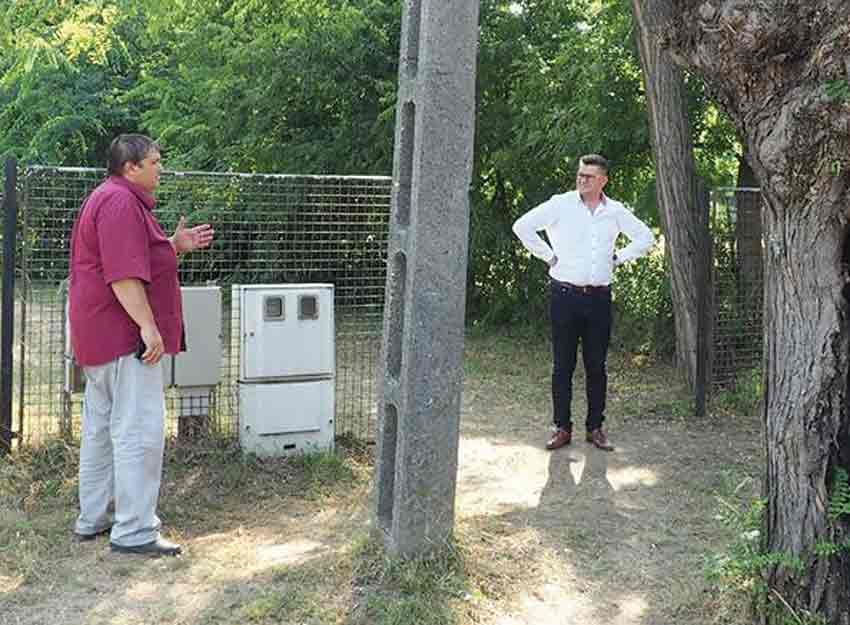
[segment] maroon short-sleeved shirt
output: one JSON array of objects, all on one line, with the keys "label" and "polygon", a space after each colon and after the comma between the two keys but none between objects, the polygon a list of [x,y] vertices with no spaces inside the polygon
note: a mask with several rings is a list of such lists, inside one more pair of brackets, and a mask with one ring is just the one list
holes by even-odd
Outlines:
[{"label": "maroon short-sleeved shirt", "polygon": [[104,364],[135,351],[140,341],[140,331],[115,296],[110,284],[123,279],[136,278],[143,282],[156,324],[163,339],[166,353],[173,354],[180,352],[182,332],[182,307],[175,250],[152,213],[156,200],[140,187],[120,176],[111,176],[90,194],[83,204],[73,228],[71,243],[69,302],[72,347],[77,362],[85,367]]}]

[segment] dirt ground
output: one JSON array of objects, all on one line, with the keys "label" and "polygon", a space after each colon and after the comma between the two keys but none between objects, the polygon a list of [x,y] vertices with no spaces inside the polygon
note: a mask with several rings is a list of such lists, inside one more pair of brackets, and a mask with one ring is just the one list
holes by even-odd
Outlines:
[{"label": "dirt ground", "polygon": [[[719,417],[697,420],[687,414],[687,398],[677,395],[672,368],[619,354],[610,359],[608,430],[616,449],[612,454],[593,449],[580,437],[569,447],[549,453],[543,447],[549,427],[548,360],[545,344],[533,341],[523,347],[498,337],[468,340],[457,496],[457,536],[467,552],[474,592],[458,598],[455,624],[501,625],[717,625],[718,607],[703,573],[704,556],[730,538],[717,519],[717,495],[736,488],[757,493],[761,446],[758,419]],[[3,625],[98,624],[192,625],[250,623],[369,623],[357,606],[365,600],[352,555],[370,531],[368,468],[341,487],[314,488],[297,498],[276,494],[274,484],[288,480],[286,472],[259,476],[247,486],[241,480],[236,493],[220,477],[211,485],[198,465],[190,464],[166,474],[161,509],[170,537],[182,542],[187,553],[179,559],[149,560],[111,554],[105,538],[81,545],[67,540],[73,509],[61,505],[35,514],[0,508],[0,523],[29,529],[18,532],[26,541],[47,537],[52,543],[21,550],[32,558],[24,572],[0,573],[0,621]],[[744,622],[744,615],[725,614],[723,623]],[[582,377],[577,377],[576,396],[583,394]],[[576,432],[582,434],[582,419],[576,420]],[[583,417],[581,400],[573,412]]]}]

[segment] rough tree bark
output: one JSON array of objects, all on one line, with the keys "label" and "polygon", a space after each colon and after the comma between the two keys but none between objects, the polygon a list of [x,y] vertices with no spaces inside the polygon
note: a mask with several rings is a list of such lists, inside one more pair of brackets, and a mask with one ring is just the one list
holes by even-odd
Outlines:
[{"label": "rough tree bark", "polygon": [[[827,512],[831,483],[836,467],[848,468],[848,331],[847,304],[842,297],[841,251],[847,229],[850,195],[850,102],[834,97],[850,79],[850,3],[845,0],[668,0],[676,18],[660,26],[659,33],[678,63],[702,74],[720,104],[735,122],[749,152],[751,164],[762,185],[764,199],[765,275],[765,402],[763,414],[767,451],[765,545],[769,550],[801,559],[803,571],[779,563],[766,572],[770,601],[802,624],[805,615],[818,617],[831,625],[850,625],[850,553],[845,549],[833,555],[817,555],[815,547],[821,541],[839,543],[850,534],[847,516],[831,521]],[[781,617],[768,611],[765,621],[778,624]]]},{"label": "rough tree bark", "polygon": [[656,194],[660,220],[665,237],[665,252],[671,283],[671,296],[674,313],[677,365],[691,389],[695,386],[698,331],[698,315],[701,280],[711,275],[700,271],[707,258],[708,229],[708,208],[696,171],[685,86],[681,70],[672,62],[667,51],[661,47],[650,25],[664,21],[667,4],[656,0],[632,0],[637,42],[643,71],[656,175]]}]

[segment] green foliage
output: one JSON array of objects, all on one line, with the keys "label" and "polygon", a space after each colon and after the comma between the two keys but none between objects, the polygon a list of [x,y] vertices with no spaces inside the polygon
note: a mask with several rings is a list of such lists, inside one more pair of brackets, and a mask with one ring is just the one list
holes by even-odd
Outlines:
[{"label": "green foliage", "polygon": [[732,387],[719,392],[714,400],[718,409],[739,415],[751,415],[755,413],[763,397],[762,370],[760,366],[746,371],[741,371]]},{"label": "green foliage", "polygon": [[649,175],[650,142],[645,112],[640,98],[641,72],[631,34],[631,15],[625,3],[607,0],[589,5],[585,2],[557,0],[506,2],[488,1],[482,3],[481,53],[479,71],[479,123],[481,192],[498,192],[501,179],[510,197],[521,205],[532,206],[563,187],[572,188],[578,155],[595,151],[606,155],[615,163],[609,191],[632,204]]},{"label": "green foliage", "polygon": [[738,157],[742,152],[734,126],[727,116],[713,102],[702,81],[689,77],[687,84],[689,95],[689,105],[695,157],[699,176],[707,187],[734,186],[738,185]]},{"label": "green foliage", "polygon": [[849,537],[838,543],[828,540],[819,541],[815,546],[814,551],[817,556],[828,558],[833,557],[843,552],[850,552],[850,537]]},{"label": "green foliage", "polygon": [[[766,582],[768,570],[777,566],[789,569],[798,577],[804,576],[811,565],[812,559],[842,557],[850,551],[850,536],[839,542],[823,539],[817,542],[809,555],[795,556],[785,553],[767,551],[762,535],[767,500],[758,499],[743,507],[732,503],[724,497],[718,497],[720,511],[716,518],[732,531],[733,539],[725,551],[711,556],[706,560],[706,573],[709,579],[716,584],[721,593],[741,595],[760,613],[770,615],[771,621],[800,625],[826,625],[823,617],[816,614],[793,612],[785,601],[775,599]],[[850,515],[850,474],[842,468],[837,468],[832,479],[828,508],[828,519],[834,524]]]},{"label": "green foliage", "polygon": [[[210,2],[179,0],[65,2],[58,0],[15,1],[0,8],[0,154],[16,154],[23,162],[101,166],[109,140],[118,132],[137,131],[156,137],[163,146],[168,169],[322,174],[390,174],[392,166],[401,6],[396,0],[233,0]],[[577,156],[591,151],[606,154],[614,164],[607,192],[635,207],[636,215],[657,226],[653,165],[640,66],[634,41],[630,6],[618,0],[481,0],[476,136],[471,196],[471,238],[468,279],[468,318],[478,325],[546,324],[546,268],[523,251],[509,227],[520,214],[556,193],[572,189]],[[620,271],[623,280],[650,278],[644,289],[629,283],[618,303],[619,327],[642,349],[669,350],[669,333],[657,330],[669,317],[669,287],[658,278],[659,260]],[[735,145],[733,128],[709,101],[700,81],[690,78],[687,83],[700,173],[711,182],[730,182]],[[661,306],[650,319],[649,301]]]},{"label": "green foliage", "polygon": [[782,566],[794,571],[799,575],[805,571],[803,559],[784,553],[765,551],[761,532],[767,501],[761,499],[753,501],[748,506],[738,507],[722,497],[717,497],[721,507],[716,518],[733,532],[733,539],[725,551],[707,558],[705,571],[708,579],[716,585],[722,594],[740,597],[742,602],[747,602],[759,613],[775,612],[779,607],[771,600],[765,574],[768,569],[775,566]]},{"label": "green foliage", "polygon": [[43,0],[29,3],[13,2],[0,11],[0,30],[9,35],[0,39],[0,155],[11,154],[26,162],[66,165],[101,164],[106,147],[114,134],[133,127],[139,114],[138,104],[127,98],[126,93],[137,77],[138,68],[134,62],[134,52],[142,33],[143,22],[137,14],[115,1],[99,0],[82,4]]},{"label": "green foliage", "polygon": [[348,2],[287,0],[282,2],[256,0],[227,3],[153,3],[150,15],[152,33],[162,50],[144,61],[144,79],[129,94],[145,104],[144,125],[168,147],[170,166],[199,169],[298,173],[387,174],[391,169],[400,13],[398,4],[379,0],[352,0]]},{"label": "green foliage", "polygon": [[613,285],[613,294],[615,315],[614,328],[614,339],[622,349],[643,353],[671,354],[675,351],[674,336],[670,329],[673,327],[673,313],[669,279],[665,269],[663,254],[659,251],[617,268]]},{"label": "green foliage", "polygon": [[826,81],[823,86],[824,92],[827,98],[834,103],[844,103],[850,101],[850,81],[843,79],[838,79],[834,80]]},{"label": "green foliage", "polygon": [[850,517],[850,475],[847,470],[839,467],[835,469],[832,481],[828,513],[831,521],[836,522],[843,517]]}]

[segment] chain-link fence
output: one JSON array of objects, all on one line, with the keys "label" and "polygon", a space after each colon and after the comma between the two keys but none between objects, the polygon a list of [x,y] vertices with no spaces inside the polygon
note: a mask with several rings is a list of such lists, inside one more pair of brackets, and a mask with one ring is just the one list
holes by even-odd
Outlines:
[{"label": "chain-link fence", "polygon": [[[232,284],[329,282],[335,286],[336,350],[336,435],[365,440],[374,440],[375,371],[382,323],[391,179],[384,177],[296,176],[165,172],[160,181],[156,214],[165,231],[171,231],[182,214],[190,225],[209,222],[216,231],[212,248],[190,254],[180,261],[180,279],[183,286],[220,285],[222,298],[222,381],[208,399],[208,426],[227,435],[235,435],[238,416],[237,380],[239,373],[238,307],[230,301]],[[35,442],[53,435],[74,433],[78,424],[81,395],[73,384],[74,372],[66,359],[65,289],[71,228],[84,196],[104,178],[104,171],[92,169],[31,167],[19,173],[19,246],[15,306],[15,397],[13,428],[24,442]],[[178,391],[169,389],[170,429],[176,433],[181,426],[174,417]]]},{"label": "chain-link fence", "polygon": [[[238,421],[239,309],[231,300],[232,284],[330,282],[336,286],[336,435],[374,441],[375,372],[382,322],[391,180],[383,177],[323,177],[165,172],[159,189],[157,215],[166,232],[173,228],[181,214],[192,224],[210,222],[216,230],[213,248],[185,256],[180,265],[181,283],[187,286],[215,284],[222,288],[222,380],[209,399],[209,427],[233,436]],[[75,390],[73,370],[68,367],[64,308],[70,229],[84,196],[104,178],[102,170],[34,167],[19,173],[19,207],[15,311],[13,429],[27,443],[76,431],[80,410],[80,393]],[[706,351],[707,391],[710,399],[727,393],[756,394],[761,380],[763,282],[761,193],[753,188],[725,188],[712,191],[711,211],[712,269],[709,319],[712,340]],[[175,404],[186,401],[175,388],[168,391],[170,427],[173,433],[181,431]]]},{"label": "chain-link fence", "polygon": [[714,290],[712,307],[713,339],[708,355],[709,394],[715,398],[722,393],[738,393],[750,396],[760,393],[763,351],[763,257],[761,213],[762,197],[758,188],[720,188],[712,191],[711,218],[712,252],[713,256],[711,282]]}]

